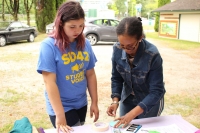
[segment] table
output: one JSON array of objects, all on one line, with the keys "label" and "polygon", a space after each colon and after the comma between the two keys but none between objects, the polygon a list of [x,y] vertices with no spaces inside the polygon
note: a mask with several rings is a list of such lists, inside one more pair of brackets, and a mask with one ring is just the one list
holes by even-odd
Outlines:
[{"label": "table", "polygon": [[[155,117],[139,119],[132,120],[131,123],[143,125],[141,129],[155,127],[164,126],[168,126],[174,124],[176,124],[180,129],[186,133],[195,133],[198,129],[198,128],[194,126],[185,120],[179,115],[168,115],[170,116],[165,116]],[[74,131],[70,133],[100,133],[95,131],[90,127],[92,127],[91,124],[89,124],[81,126],[73,127]],[[45,133],[56,133],[56,129],[47,129],[46,128]],[[112,133],[112,128],[110,127],[108,128],[110,129],[104,132],[100,132],[103,133]]]}]

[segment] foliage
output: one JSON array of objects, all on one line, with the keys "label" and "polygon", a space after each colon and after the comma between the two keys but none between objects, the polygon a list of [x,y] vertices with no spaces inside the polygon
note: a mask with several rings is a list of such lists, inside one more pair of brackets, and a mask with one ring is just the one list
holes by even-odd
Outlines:
[{"label": "foliage", "polygon": [[[158,0],[137,0],[137,4],[141,3],[142,4],[141,15],[143,17],[144,17],[148,18],[148,13],[149,13],[153,10],[157,8],[157,4]],[[149,18],[151,18],[153,17],[153,14],[149,14]]]},{"label": "foliage", "polygon": [[[39,32],[45,32],[46,28],[45,30],[46,25],[47,25],[53,22],[56,12],[56,4],[55,0],[44,0],[40,2],[37,2],[36,5],[37,8],[36,13],[36,22],[37,28]],[[51,14],[50,12],[51,10]]]},{"label": "foliage", "polygon": [[115,11],[115,15],[118,15],[119,14],[119,10],[117,8],[116,4],[114,2],[111,6],[111,9]]},{"label": "foliage", "polygon": [[[159,0],[121,0],[123,1],[117,0],[113,0],[113,2],[109,2],[108,5],[108,9],[111,9],[115,11],[115,14],[119,16],[119,14],[123,15],[124,17],[124,13],[127,12],[127,8],[125,4],[125,2],[129,1],[128,2],[128,16],[134,16],[138,15],[136,13],[136,4],[141,4],[142,6],[141,11],[141,15],[142,17],[146,17],[147,19],[147,17],[151,18],[154,17],[154,14],[150,12],[155,9],[156,9],[158,4],[157,5],[158,1]],[[149,12],[149,17],[148,15]],[[121,11],[123,12],[120,12]]]},{"label": "foliage", "polygon": [[108,2],[107,5],[108,9],[112,9],[112,2]]},{"label": "foliage", "polygon": [[2,16],[2,20],[5,21],[5,9],[4,11],[5,7],[5,0],[2,0],[2,7],[1,6],[0,8],[2,8]]},{"label": "foliage", "polygon": [[31,0],[24,0],[24,6],[26,11],[27,17],[27,23],[30,27],[30,11],[32,7],[34,0],[29,1]]},{"label": "foliage", "polygon": [[[27,9],[29,10],[28,13],[33,14],[34,14],[34,10],[36,9],[33,8],[33,4],[32,4],[34,0],[14,0],[16,1],[12,0],[14,1],[6,0],[2,0],[2,6],[1,4],[0,9],[2,12],[2,16],[1,16],[3,21],[18,20],[24,20],[24,17],[17,16],[20,14],[27,15]],[[28,9],[24,4],[25,1],[29,7]],[[10,13],[13,17],[13,18],[8,17],[9,15]],[[15,10],[16,9],[18,10]]]},{"label": "foliage", "polygon": [[160,13],[156,13],[155,22],[154,28],[155,32],[158,32],[159,30],[159,17]]},{"label": "foliage", "polygon": [[59,7],[59,6],[66,0],[56,0],[56,11]]},{"label": "foliage", "polygon": [[[151,19],[155,17],[155,14],[151,12],[152,10],[156,9],[158,4],[158,0],[150,0],[147,2],[149,3],[145,5],[145,11],[142,12],[142,16],[148,18],[148,17]],[[149,12],[149,16],[148,15]]]},{"label": "foliage", "polygon": [[127,12],[127,8],[125,4],[126,0],[114,0],[113,3],[108,5],[109,7],[110,8],[115,11],[115,16],[116,14],[118,16],[118,20],[119,19],[124,16],[125,12]]},{"label": "foliage", "polygon": [[[160,17],[159,13],[157,13],[155,23],[154,29],[157,33],[159,30],[159,21]],[[171,0],[158,0],[158,8],[162,6],[171,2]]]},{"label": "foliage", "polygon": [[8,8],[9,13],[13,16],[14,20],[17,21],[18,19],[18,15],[17,17],[19,10],[19,2],[20,1],[16,0],[11,1],[11,0],[8,2],[8,0],[5,0],[6,5]]},{"label": "foliage", "polygon": [[135,8],[136,4],[136,0],[130,0],[128,3],[128,15],[131,16],[136,16],[136,9]]}]

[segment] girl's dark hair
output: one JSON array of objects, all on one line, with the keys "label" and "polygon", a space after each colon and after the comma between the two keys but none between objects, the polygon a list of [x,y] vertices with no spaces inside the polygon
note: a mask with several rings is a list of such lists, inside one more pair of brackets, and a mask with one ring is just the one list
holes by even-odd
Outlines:
[{"label": "girl's dark hair", "polygon": [[[68,36],[67,37],[63,29],[63,27],[64,23],[69,21],[72,20],[85,19],[85,16],[84,11],[81,6],[79,2],[72,1],[68,1],[68,2],[63,3],[59,8],[57,12],[57,14],[54,21],[54,28],[53,32],[49,34],[49,36],[55,38],[56,40],[55,46],[56,44],[62,53],[66,52],[65,48],[70,49],[70,44]],[[82,32],[76,39],[77,39],[77,49],[79,50],[83,50],[85,46],[85,38]]]},{"label": "girl's dark hair", "polygon": [[117,33],[117,35],[122,35],[135,36],[137,40],[139,40],[143,34],[143,29],[142,24],[141,20],[142,21],[140,17],[127,17],[123,19],[122,19],[117,27],[116,31]]}]

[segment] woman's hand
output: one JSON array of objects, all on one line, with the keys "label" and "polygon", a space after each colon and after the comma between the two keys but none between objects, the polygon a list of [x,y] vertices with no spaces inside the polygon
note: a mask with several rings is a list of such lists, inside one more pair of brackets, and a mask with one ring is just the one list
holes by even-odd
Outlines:
[{"label": "woman's hand", "polygon": [[116,119],[115,118],[115,122],[117,120],[119,121],[113,126],[116,128],[118,128],[121,124],[123,129],[124,128],[135,118],[133,116],[130,112],[125,115]]},{"label": "woman's hand", "polygon": [[107,114],[110,116],[115,117],[116,116],[116,112],[119,105],[117,104],[113,104],[109,106],[107,110]]},{"label": "woman's hand", "polygon": [[137,106],[134,108],[125,115],[114,120],[118,120],[118,122],[113,126],[116,128],[120,126],[120,125],[124,125],[122,127],[124,128],[125,127],[135,118],[142,113],[143,113],[143,109],[139,106]]},{"label": "woman's hand", "polygon": [[57,133],[60,133],[61,130],[63,133],[71,133],[69,132],[74,130],[69,126],[68,126],[66,121],[65,114],[61,116],[56,116],[56,125]]}]

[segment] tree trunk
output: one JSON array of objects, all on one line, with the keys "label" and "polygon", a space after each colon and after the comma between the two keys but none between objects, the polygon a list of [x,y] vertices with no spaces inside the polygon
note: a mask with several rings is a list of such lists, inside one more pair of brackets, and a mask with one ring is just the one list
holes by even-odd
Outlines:
[{"label": "tree trunk", "polygon": [[18,14],[16,13],[14,13],[13,17],[14,21],[18,21]]},{"label": "tree trunk", "polygon": [[31,12],[27,11],[27,25],[31,26],[30,25],[30,13]]},{"label": "tree trunk", "polygon": [[5,21],[5,15],[4,4],[4,0],[2,0],[2,20]]},{"label": "tree trunk", "polygon": [[19,1],[18,0],[14,0],[14,7],[13,8],[14,16],[13,16],[15,21],[18,21],[18,17],[19,5]]},{"label": "tree trunk", "polygon": [[[28,0],[24,0],[24,6],[26,11],[27,19],[27,25],[31,26],[30,25],[30,11],[32,7],[33,3],[33,0],[31,0],[31,4],[30,2],[29,4]],[[29,5],[30,3],[30,7]],[[29,0],[29,1],[30,1],[30,0]]]}]

